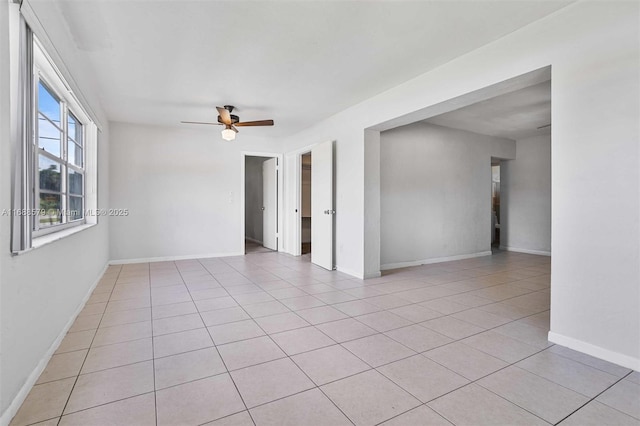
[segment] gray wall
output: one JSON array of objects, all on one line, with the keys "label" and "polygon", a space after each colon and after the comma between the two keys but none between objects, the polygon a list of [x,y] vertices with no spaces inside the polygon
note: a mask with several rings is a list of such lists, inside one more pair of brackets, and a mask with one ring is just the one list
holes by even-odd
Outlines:
[{"label": "gray wall", "polygon": [[551,134],[516,140],[516,160],[501,162],[501,247],[510,250],[550,254],[551,248]]},{"label": "gray wall", "polygon": [[424,123],[417,123],[381,133],[380,153],[381,181],[381,265],[383,269],[407,264],[433,261],[437,259],[477,255],[490,250],[491,157],[512,158],[515,154],[515,142],[507,139],[501,139]]},{"label": "gray wall", "polygon": [[263,207],[263,181],[262,168],[263,162],[268,159],[264,157],[246,157],[245,168],[245,237],[259,242],[263,242],[263,216],[261,208]]}]

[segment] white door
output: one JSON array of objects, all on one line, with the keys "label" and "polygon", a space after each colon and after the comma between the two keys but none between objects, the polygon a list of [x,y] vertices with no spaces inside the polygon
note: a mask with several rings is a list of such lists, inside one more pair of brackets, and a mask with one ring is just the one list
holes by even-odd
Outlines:
[{"label": "white door", "polygon": [[263,246],[272,250],[277,250],[277,164],[277,158],[272,158],[263,162],[263,208]]},{"label": "white door", "polygon": [[333,230],[334,222],[333,189],[333,141],[319,144],[312,148],[311,187],[311,223],[312,263],[329,270],[333,270]]}]

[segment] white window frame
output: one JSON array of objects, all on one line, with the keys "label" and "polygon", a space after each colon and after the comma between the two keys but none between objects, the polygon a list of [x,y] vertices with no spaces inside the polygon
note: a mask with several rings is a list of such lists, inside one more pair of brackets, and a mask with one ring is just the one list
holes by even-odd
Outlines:
[{"label": "white window frame", "polygon": [[[96,207],[96,198],[95,183],[97,179],[96,161],[88,161],[95,156],[95,142],[97,135],[97,128],[83,107],[78,101],[40,42],[34,35],[33,40],[33,139],[31,148],[33,165],[33,188],[31,188],[33,211],[37,214],[32,215],[32,233],[34,240],[39,237],[87,224],[97,223],[97,217],[90,217],[91,207]],[[40,227],[40,202],[39,165],[40,155],[55,161],[61,165],[61,202],[62,222],[58,224]],[[60,103],[61,151],[58,157],[39,148],[39,119],[38,96],[40,81]],[[82,168],[70,163],[68,157],[68,121],[69,113],[73,115],[78,124],[82,125]],[[68,174],[70,169],[83,175],[82,202],[82,219],[70,220],[68,209],[70,195]],[[88,192],[93,194],[93,199],[89,201]],[[93,185],[93,191],[88,190],[88,185]]]}]

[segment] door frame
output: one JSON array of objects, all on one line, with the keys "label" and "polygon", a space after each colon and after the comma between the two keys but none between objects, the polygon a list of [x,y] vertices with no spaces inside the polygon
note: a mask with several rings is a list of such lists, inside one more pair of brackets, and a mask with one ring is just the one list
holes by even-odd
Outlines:
[{"label": "door frame", "polygon": [[302,188],[301,181],[302,177],[301,168],[302,161],[301,157],[305,154],[310,153],[315,146],[324,142],[318,142],[286,153],[286,162],[285,166],[287,178],[286,183],[287,190],[286,197],[287,212],[284,214],[285,218],[286,237],[284,249],[285,252],[294,256],[301,256],[301,224]]},{"label": "door frame", "polygon": [[245,189],[246,185],[246,157],[263,157],[266,159],[273,158],[277,159],[277,209],[277,230],[276,234],[277,242],[277,251],[284,251],[284,230],[283,226],[284,222],[283,214],[284,198],[283,154],[279,153],[256,152],[248,151],[241,151],[241,181],[240,198],[241,214],[242,214],[240,242],[243,254],[245,250],[245,232],[246,228],[245,219],[245,199],[246,193]]}]

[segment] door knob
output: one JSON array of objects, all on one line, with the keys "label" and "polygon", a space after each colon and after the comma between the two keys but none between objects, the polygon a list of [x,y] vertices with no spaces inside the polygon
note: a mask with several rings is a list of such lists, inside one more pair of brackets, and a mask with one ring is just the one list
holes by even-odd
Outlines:
[{"label": "door knob", "polygon": [[265,207],[261,207],[261,210],[264,211],[265,209]]},{"label": "door knob", "polygon": [[328,214],[335,214],[335,210],[326,210],[325,209],[324,214],[330,215]]}]

